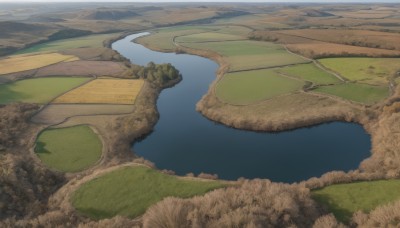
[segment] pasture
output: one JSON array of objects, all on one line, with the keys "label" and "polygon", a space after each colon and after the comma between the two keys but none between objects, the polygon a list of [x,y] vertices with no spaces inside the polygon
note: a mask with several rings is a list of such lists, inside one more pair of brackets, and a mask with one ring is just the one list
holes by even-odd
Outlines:
[{"label": "pasture", "polygon": [[135,80],[129,79],[96,79],[57,98],[53,103],[64,104],[83,104],[81,103],[90,104],[134,104],[135,100],[141,89],[144,84],[144,80],[139,79]]},{"label": "pasture", "polygon": [[59,171],[66,172],[77,172],[85,169],[95,164],[100,159],[102,152],[102,143],[97,134],[89,127],[84,125],[76,126],[67,128],[49,129],[42,132],[38,137],[35,147],[35,151],[38,156],[46,166]]},{"label": "pasture", "polygon": [[27,55],[15,55],[0,59],[0,74],[6,74],[24,71],[35,69],[50,65],[61,62],[65,62],[79,60],[77,57],[70,55],[65,55],[57,53],[45,53],[47,54]]},{"label": "pasture", "polygon": [[395,76],[400,68],[400,58],[328,58],[319,60],[319,62],[328,68],[338,73],[345,78],[351,81],[363,82],[365,83],[379,85],[388,85],[388,78]]},{"label": "pasture", "polygon": [[82,37],[66,39],[48,42],[41,44],[36,45],[32,47],[17,52],[17,54],[31,53],[36,52],[54,52],[61,51],[69,49],[82,48],[100,48],[104,47],[104,41],[111,38],[120,35],[116,33],[111,34],[91,35]]},{"label": "pasture", "polygon": [[231,41],[223,42],[201,43],[184,43],[183,46],[198,49],[214,51],[227,58],[227,59],[230,64],[230,71],[235,71],[282,66],[293,64],[304,63],[309,61],[296,55],[288,53],[282,46],[269,42],[265,42],[245,40],[246,41]]},{"label": "pasture", "polygon": [[86,82],[91,78],[77,77],[50,77],[48,78],[39,78],[22,80],[5,84],[0,84],[0,104],[6,104],[15,102],[36,103],[42,104],[50,102],[53,99],[61,94]]},{"label": "pasture", "polygon": [[218,83],[216,87],[216,96],[223,101],[231,104],[240,105],[250,104],[256,102],[272,98],[277,96],[294,92],[300,90],[305,83],[299,80],[294,80],[287,77],[281,76],[272,69],[268,69],[266,70],[258,70],[245,72],[229,73],[225,75]]},{"label": "pasture", "polygon": [[382,86],[375,86],[366,84],[356,83],[347,83],[343,84],[340,84],[328,86],[321,86],[315,89],[316,92],[328,94],[343,98],[348,100],[366,104],[370,105],[380,101],[387,97],[389,95],[389,91],[388,87]]},{"label": "pasture", "polygon": [[134,167],[125,167],[103,175],[84,184],[74,193],[71,200],[73,205],[77,210],[85,215],[95,219],[109,218],[118,215],[134,218],[144,213],[148,207],[167,197],[172,196],[184,198],[200,195],[217,188],[224,187],[222,183],[215,181],[183,180],[175,176],[167,175],[153,169],[141,166]]},{"label": "pasture", "polygon": [[321,204],[326,206],[336,217],[339,221],[345,222],[349,221],[353,213],[360,210],[366,212],[368,212],[374,209],[378,206],[387,204],[396,200],[400,200],[400,180],[381,180],[377,181],[360,182],[345,184],[339,184],[330,186],[317,190],[312,191],[312,195],[315,200]]},{"label": "pasture", "polygon": [[198,33],[189,35],[181,36],[180,36],[176,38],[176,42],[184,42],[182,43],[189,42],[208,42],[227,41],[231,41],[236,40],[245,39],[245,37],[237,35],[219,33],[217,32],[205,32],[203,33]]},{"label": "pasture", "polygon": [[300,64],[292,66],[285,67],[277,70],[281,73],[307,81],[313,82],[315,84],[331,84],[341,82],[338,78],[331,74],[330,74],[324,70],[321,69],[311,62],[310,64]]}]

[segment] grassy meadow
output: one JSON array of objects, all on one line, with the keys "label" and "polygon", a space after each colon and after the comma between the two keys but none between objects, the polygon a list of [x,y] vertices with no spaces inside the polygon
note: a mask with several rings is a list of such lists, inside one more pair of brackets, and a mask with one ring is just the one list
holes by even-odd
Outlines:
[{"label": "grassy meadow", "polygon": [[280,72],[287,75],[294,77],[296,77],[303,80],[312,82],[315,84],[330,84],[337,83],[341,82],[338,78],[321,69],[314,64],[312,63],[308,63],[310,64],[301,64],[282,68],[278,70]]},{"label": "grassy meadow", "polygon": [[347,83],[343,84],[340,84],[328,86],[322,86],[315,89],[316,92],[328,94],[340,97],[349,100],[361,103],[368,104],[373,104],[380,101],[385,98],[389,95],[389,88],[384,86],[376,86],[364,84],[356,83]]},{"label": "grassy meadow", "polygon": [[387,79],[395,75],[400,68],[400,58],[328,58],[326,59],[320,59],[319,62],[328,68],[338,73],[348,80],[353,81],[361,82],[378,85],[387,85],[388,81]]},{"label": "grassy meadow", "polygon": [[66,62],[70,61],[79,60],[77,57],[70,55],[65,55],[57,53],[44,53],[46,54],[28,55],[16,55],[10,56],[6,58],[0,59],[0,74],[6,74],[25,71],[39,68],[61,62]]},{"label": "grassy meadow", "polygon": [[189,35],[177,37],[176,40],[178,42],[212,42],[225,41],[240,40],[246,38],[244,37],[239,35],[235,35],[223,33],[213,32],[203,32],[205,33],[200,33]]},{"label": "grassy meadow", "polygon": [[0,84],[0,104],[6,104],[15,102],[36,103],[42,104],[50,102],[53,99],[61,94],[90,80],[90,78],[78,77],[50,77],[46,78],[39,78],[22,80],[5,84]]},{"label": "grassy meadow", "polygon": [[378,206],[386,204],[400,199],[400,180],[382,180],[380,181],[358,182],[354,183],[333,185],[312,192],[313,198],[318,202],[328,207],[328,208],[340,221],[345,222],[349,221],[353,213],[360,210],[366,212],[368,212],[374,209]]},{"label": "grassy meadow", "polygon": [[304,83],[298,80],[294,80],[280,75],[271,69],[266,70],[246,71],[226,74],[218,83],[216,89],[216,95],[222,100],[227,103],[241,105],[248,104],[272,98],[277,96],[294,92],[299,90],[303,87]]},{"label": "grassy meadow", "polygon": [[17,54],[21,54],[37,52],[53,52],[65,50],[69,49],[82,48],[100,48],[105,46],[102,42],[119,34],[113,33],[115,34],[109,34],[93,35],[75,38],[66,39],[48,42],[30,47],[17,52]]},{"label": "grassy meadow", "polygon": [[99,177],[84,184],[76,191],[72,197],[72,204],[77,210],[85,215],[95,219],[109,218],[118,215],[134,218],[144,213],[147,208],[166,197],[171,196],[186,198],[203,194],[211,190],[225,186],[217,181],[210,181],[188,180],[180,179],[175,176],[167,175],[153,169],[140,166],[135,167],[125,167]]},{"label": "grassy meadow", "polygon": [[96,79],[61,96],[56,99],[53,103],[64,103],[62,104],[70,103],[79,104],[77,103],[100,104],[132,104],[135,102],[136,98],[144,84],[144,80],[139,79],[135,80],[127,79]]},{"label": "grassy meadow", "polygon": [[102,152],[102,143],[97,134],[88,126],[81,125],[67,128],[52,129],[46,130],[40,134],[36,142],[35,151],[44,164],[53,169],[64,172],[75,172],[83,170],[95,164],[100,159]]},{"label": "grassy meadow", "polygon": [[275,67],[308,62],[308,61],[298,56],[289,53],[281,46],[273,43],[247,40],[241,41],[230,41],[222,42],[200,43],[184,43],[181,45],[191,48],[214,51],[227,58],[227,59],[230,64],[230,71],[236,71],[253,69]]}]

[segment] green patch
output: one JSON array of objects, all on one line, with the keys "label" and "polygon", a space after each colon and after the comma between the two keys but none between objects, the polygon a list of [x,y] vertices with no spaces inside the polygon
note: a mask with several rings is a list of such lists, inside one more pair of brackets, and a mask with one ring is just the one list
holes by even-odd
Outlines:
[{"label": "green patch", "polygon": [[378,85],[387,85],[389,77],[393,77],[400,69],[400,58],[328,58],[319,60],[319,62],[328,68],[338,73],[348,80],[353,81],[365,82],[366,83]]},{"label": "green patch", "polygon": [[183,36],[177,37],[176,40],[178,42],[209,42],[224,41],[228,41],[244,39],[242,36],[228,34],[224,34],[215,32],[207,32],[203,33],[200,33]]},{"label": "green patch", "polygon": [[282,46],[269,42],[265,42],[245,40],[246,41],[234,41],[203,43],[183,43],[182,45],[187,47],[205,50],[210,50],[218,53],[223,56],[227,57],[228,61],[230,64],[230,70],[233,71],[254,69],[263,68],[283,66],[293,64],[304,63],[309,61],[298,56],[287,52]]},{"label": "green patch", "polygon": [[225,186],[221,182],[213,181],[184,180],[173,176],[167,175],[146,167],[138,166],[136,167],[125,167],[99,177],[84,184],[76,191],[72,197],[72,204],[77,210],[85,215],[95,219],[109,218],[118,215],[134,218],[144,213],[150,206],[167,197],[171,196],[185,198],[203,194],[211,190]]},{"label": "green patch", "polygon": [[69,49],[82,48],[99,48],[104,47],[103,42],[108,39],[118,34],[102,34],[100,35],[93,35],[76,38],[72,38],[48,42],[41,44],[36,45],[31,47],[17,52],[16,54],[21,54],[37,52],[49,52],[60,51]]},{"label": "green patch", "polygon": [[318,190],[312,191],[312,195],[315,200],[321,204],[325,205],[337,218],[339,220],[343,222],[348,222],[354,212],[361,210],[361,211],[368,212],[374,209],[378,206],[386,204],[400,199],[400,180],[384,180],[380,181],[375,181],[333,185]]},{"label": "green patch", "polygon": [[16,102],[35,103],[39,103],[41,104],[50,102],[51,100],[65,92],[82,84],[90,80],[90,78],[78,77],[53,77],[49,78],[42,78],[28,79],[5,84],[0,84],[0,104],[6,104]]},{"label": "green patch", "polygon": [[102,152],[102,143],[97,134],[88,126],[81,125],[67,128],[51,129],[43,131],[39,136],[36,142],[35,151],[38,156],[42,161],[45,164],[49,167],[64,172],[75,172],[83,170],[95,164],[100,159]]},{"label": "green patch", "polygon": [[216,93],[219,99],[231,104],[242,105],[248,104],[272,98],[277,96],[294,92],[301,89],[304,84],[302,81],[294,80],[280,75],[271,69],[266,70],[247,71],[226,74],[217,85],[216,89]]},{"label": "green patch", "polygon": [[341,82],[339,79],[325,71],[321,69],[312,63],[309,64],[302,64],[286,67],[278,70],[281,72],[290,76],[296,77],[304,80],[307,81],[313,82],[315,84],[332,84],[336,83]]},{"label": "green patch", "polygon": [[346,84],[341,84],[329,86],[322,86],[315,89],[314,91],[328,94],[336,96],[353,101],[366,104],[373,104],[382,100],[389,95],[389,88],[382,86],[374,86],[365,84],[353,83],[344,83]]}]

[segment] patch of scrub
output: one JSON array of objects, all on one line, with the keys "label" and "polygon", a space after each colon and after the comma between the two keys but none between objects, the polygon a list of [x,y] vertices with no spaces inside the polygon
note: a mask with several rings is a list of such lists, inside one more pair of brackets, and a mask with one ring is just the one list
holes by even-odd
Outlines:
[{"label": "patch of scrub", "polygon": [[96,163],[100,159],[102,152],[102,143],[97,134],[88,126],[83,125],[65,128],[56,128],[43,131],[39,136],[36,142],[35,151],[44,164],[53,169],[64,172],[77,172],[88,168]]},{"label": "patch of scrub", "polygon": [[48,42],[41,44],[36,45],[32,47],[16,52],[19,54],[38,52],[47,52],[60,51],[69,49],[82,48],[99,48],[104,47],[104,41],[118,35],[117,32],[113,34],[109,34],[93,35],[76,38],[72,38]]},{"label": "patch of scrub", "polygon": [[172,196],[184,198],[200,195],[217,188],[225,186],[217,181],[184,180],[174,176],[167,175],[153,169],[141,166],[134,167],[125,167],[99,177],[84,184],[74,193],[71,200],[73,205],[77,210],[85,215],[95,219],[109,218],[118,215],[134,218],[144,213],[148,207],[167,197]]},{"label": "patch of scrub", "polygon": [[144,80],[140,79],[96,79],[57,98],[53,103],[64,104],[80,104],[84,103],[89,104],[134,104],[135,100],[144,84]]},{"label": "patch of scrub", "polygon": [[354,83],[346,83],[342,84],[327,86],[322,86],[315,89],[314,91],[318,92],[332,95],[336,96],[353,101],[366,104],[373,104],[382,100],[389,95],[389,88],[384,86],[375,86],[366,84]]},{"label": "patch of scrub", "polygon": [[216,95],[222,100],[227,103],[241,105],[248,104],[272,98],[277,96],[294,92],[299,90],[304,86],[304,82],[281,76],[272,69],[265,70],[245,71],[244,72],[230,73],[226,74],[218,83],[216,89]]},{"label": "patch of scrub", "polygon": [[328,68],[338,73],[347,79],[351,81],[355,81],[378,85],[388,85],[388,78],[396,75],[396,73],[400,68],[400,58],[328,58],[326,59],[320,59],[319,62]]},{"label": "patch of scrub", "polygon": [[61,62],[65,62],[78,60],[80,59],[76,57],[71,55],[65,55],[57,53],[44,53],[46,54],[28,55],[16,55],[10,56],[6,58],[0,59],[0,74],[6,74],[20,72],[39,68],[53,64]]},{"label": "patch of scrub", "polygon": [[28,79],[9,83],[5,84],[0,84],[0,104],[6,104],[15,102],[36,103],[42,104],[50,102],[53,99],[63,93],[88,81],[92,79],[85,77],[50,77],[48,78],[42,78]]},{"label": "patch of scrub", "polygon": [[316,84],[330,84],[337,83],[341,82],[338,78],[331,74],[321,69],[314,64],[312,63],[308,63],[310,64],[300,64],[283,68],[279,69],[278,71],[284,74],[286,74],[293,77],[297,77],[306,81],[308,81],[312,82]]},{"label": "patch of scrub", "polygon": [[378,206],[387,204],[396,200],[400,200],[400,180],[383,180],[379,181],[359,182],[358,183],[340,184],[329,186],[312,192],[312,195],[315,200],[321,204],[325,205],[340,221],[345,222],[349,221],[353,213],[360,210],[368,212],[374,209]]}]

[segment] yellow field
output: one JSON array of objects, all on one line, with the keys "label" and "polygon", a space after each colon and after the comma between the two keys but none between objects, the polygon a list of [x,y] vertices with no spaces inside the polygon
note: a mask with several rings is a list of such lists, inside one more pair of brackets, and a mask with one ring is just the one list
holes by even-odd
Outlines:
[{"label": "yellow field", "polygon": [[136,98],[142,87],[144,83],[144,80],[118,79],[96,79],[59,97],[53,103],[72,103],[77,104],[81,103],[92,104],[134,104]]},{"label": "yellow field", "polygon": [[47,53],[34,55],[29,54],[17,55],[11,56],[0,60],[0,74],[5,74],[18,72],[35,69],[61,62],[65,62],[72,61],[80,59],[72,55],[65,55],[57,53]]}]

